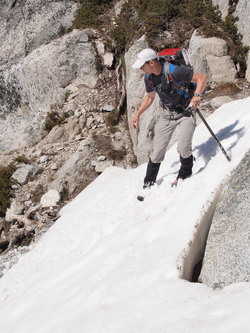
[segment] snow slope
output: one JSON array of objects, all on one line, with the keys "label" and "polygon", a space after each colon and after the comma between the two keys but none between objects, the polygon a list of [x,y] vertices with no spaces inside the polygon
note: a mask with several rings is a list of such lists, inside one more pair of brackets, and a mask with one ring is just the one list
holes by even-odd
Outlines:
[{"label": "snow slope", "polygon": [[198,252],[199,240],[194,242],[195,236],[205,234],[207,214],[222,184],[239,163],[249,148],[250,132],[250,98],[234,101],[220,108],[207,119],[210,125],[233,160],[229,163],[221,152],[203,124],[197,127],[194,138],[194,155],[196,159],[193,176],[179,184],[177,188],[171,188],[170,183],[174,179],[179,167],[176,146],[170,148],[162,165],[158,179],[158,184],[143,202],[139,202],[136,197],[141,187],[146,167],[146,163],[133,170],[124,170],[113,167],[109,168],[69,204],[62,209],[61,216],[29,253],[22,255],[18,263],[11,268],[0,280],[0,325],[1,333],[164,333],[220,333],[246,333],[250,331],[249,313],[250,299],[250,283],[240,283],[231,285],[221,290],[213,290],[202,284],[188,282],[180,276],[190,276],[191,253]]}]

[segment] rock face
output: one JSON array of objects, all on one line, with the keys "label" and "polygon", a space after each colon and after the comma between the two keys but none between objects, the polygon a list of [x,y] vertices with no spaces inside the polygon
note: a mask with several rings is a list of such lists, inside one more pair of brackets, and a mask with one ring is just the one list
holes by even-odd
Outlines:
[{"label": "rock face", "polygon": [[235,10],[233,14],[234,16],[238,17],[238,21],[236,22],[238,30],[242,35],[243,38],[242,41],[244,44],[250,46],[250,38],[249,34],[250,28],[249,14],[250,10],[250,4],[249,0],[232,1],[226,0],[212,0],[213,4],[213,5],[218,6],[219,9],[221,13],[223,20],[229,13],[229,8],[230,6],[234,6],[236,2]]},{"label": "rock face", "polygon": [[232,98],[228,96],[220,96],[216,97],[212,99],[211,98],[210,104],[213,108],[214,110],[218,108],[224,104],[228,103],[233,100],[232,99]]},{"label": "rock face", "polygon": [[245,45],[250,46],[250,37],[249,33],[250,29],[250,22],[249,18],[250,8],[250,4],[249,0],[239,0],[237,4],[234,14],[237,18],[238,16],[237,27],[239,31],[242,35],[243,36],[242,41]]},{"label": "rock face", "polygon": [[228,53],[228,47],[226,41],[215,37],[209,38],[205,38],[197,34],[197,32],[194,32],[191,38],[189,46],[189,53],[191,62],[196,72],[202,73],[208,76],[208,81],[223,82],[229,82],[233,81],[236,77],[237,72],[233,62]]},{"label": "rock face", "polygon": [[250,83],[250,52],[248,52],[247,64],[246,77],[247,81],[249,81]]},{"label": "rock face", "polygon": [[222,18],[224,18],[228,15],[229,5],[229,0],[214,0],[212,1],[214,6],[218,6],[221,13],[222,14]]},{"label": "rock face", "polygon": [[[242,34],[242,41],[246,46],[250,46],[250,33],[249,35],[250,27],[249,15],[250,9],[250,4],[249,0],[240,0],[242,1],[237,1],[233,15],[239,19],[236,23],[239,33]],[[213,0],[213,4],[218,6],[224,20],[227,15],[228,15],[229,11],[229,7],[230,1],[228,0]],[[249,82],[250,80],[250,52],[248,52],[247,65],[246,78]],[[233,6],[235,2],[231,2],[231,6]]]},{"label": "rock face", "polygon": [[119,16],[120,13],[122,9],[122,7],[126,1],[127,0],[118,0],[116,4],[115,5],[114,10],[115,8],[115,15],[116,17]]},{"label": "rock face", "polygon": [[[142,101],[145,94],[144,73],[138,69],[133,69],[131,66],[135,61],[139,52],[143,49],[148,47],[143,38],[141,38],[129,49],[125,56],[126,66],[126,80],[127,102],[128,121],[130,122],[136,112]],[[140,125],[138,130],[133,129],[129,126],[131,136],[133,143],[134,151],[137,158],[139,164],[147,162],[151,148],[152,142],[153,128],[156,120],[157,114],[157,108],[159,101],[157,97],[153,104],[146,112],[141,115],[140,120]]]},{"label": "rock face", "polygon": [[[27,245],[47,229],[58,217],[58,212],[61,206],[74,197],[110,165],[126,168],[134,165],[135,161],[127,128],[126,117],[117,111],[123,85],[121,83],[122,71],[121,67],[114,69],[115,60],[113,54],[108,53],[101,33],[89,29],[68,31],[78,5],[73,1],[44,0],[40,1],[15,1],[0,1],[0,126],[0,167],[8,167],[12,162],[17,170],[12,176],[11,201],[5,217],[0,216],[0,254],[6,253],[16,247]],[[51,125],[44,130],[46,115],[57,115],[58,122],[51,122],[54,118],[49,118]],[[1,277],[1,259],[0,255],[0,275]],[[3,44],[5,49],[1,49]]]},{"label": "rock face", "polygon": [[[236,9],[234,14],[237,18],[238,16],[237,26],[239,31],[242,35],[243,36],[242,41],[246,46],[250,46],[250,33],[249,35],[250,27],[249,15],[250,11],[250,2],[247,0],[242,0],[237,3]],[[248,53],[247,63],[246,78],[250,83],[250,50]]]},{"label": "rock face", "polygon": [[211,287],[216,288],[221,288],[227,285],[238,282],[248,282],[250,277],[250,249],[249,245],[250,229],[249,223],[250,209],[250,195],[249,191],[250,185],[250,152],[248,152],[229,180],[227,184],[223,189],[221,197],[217,206],[208,237],[203,264],[199,280]]},{"label": "rock face", "polygon": [[[0,125],[3,129],[0,135],[0,150],[14,149],[38,140],[43,132],[43,126],[46,112],[50,111],[52,105],[58,103],[63,103],[67,91],[67,87],[71,84],[84,84],[90,87],[94,87],[97,82],[97,57],[93,43],[91,40],[92,32],[88,30],[78,31],[76,30],[71,33],[40,47],[32,52],[21,61],[0,73],[0,83],[2,80],[2,89],[5,89],[3,96],[4,101],[0,107]],[[16,141],[17,135],[21,140]]]},{"label": "rock face", "polygon": [[75,2],[71,1],[55,0],[50,1],[46,0],[21,0],[23,1],[15,0],[2,0],[0,3],[0,52],[1,56],[0,61],[0,66],[5,67],[18,62],[24,58],[35,49],[44,44],[48,43],[52,40],[64,35],[67,30],[71,25],[73,19],[76,13],[78,6]]}]

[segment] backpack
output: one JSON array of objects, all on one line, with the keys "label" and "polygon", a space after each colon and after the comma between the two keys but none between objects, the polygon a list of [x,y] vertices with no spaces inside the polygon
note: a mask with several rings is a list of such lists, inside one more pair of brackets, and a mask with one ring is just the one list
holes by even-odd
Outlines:
[{"label": "backpack", "polygon": [[[195,91],[196,87],[196,82],[185,83],[181,82],[177,82],[173,79],[172,75],[174,70],[177,66],[183,66],[187,67],[192,68],[187,51],[183,48],[172,48],[170,49],[164,49],[158,53],[159,61],[162,63],[167,82],[174,88],[177,89],[178,93],[183,96],[183,106],[186,108]],[[153,87],[152,81],[148,75],[149,85]]]},{"label": "backpack", "polygon": [[192,68],[189,58],[187,50],[184,48],[172,48],[170,49],[164,49],[158,53],[158,56],[159,58],[179,66],[186,66]]}]

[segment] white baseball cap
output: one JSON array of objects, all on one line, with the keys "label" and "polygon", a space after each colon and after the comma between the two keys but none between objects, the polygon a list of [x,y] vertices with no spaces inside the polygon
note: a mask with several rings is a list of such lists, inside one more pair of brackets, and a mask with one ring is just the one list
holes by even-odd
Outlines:
[{"label": "white baseball cap", "polygon": [[146,62],[157,58],[157,54],[154,50],[150,49],[144,49],[138,54],[137,59],[133,65],[132,64],[132,68],[133,68],[137,69],[142,67],[145,63]]}]

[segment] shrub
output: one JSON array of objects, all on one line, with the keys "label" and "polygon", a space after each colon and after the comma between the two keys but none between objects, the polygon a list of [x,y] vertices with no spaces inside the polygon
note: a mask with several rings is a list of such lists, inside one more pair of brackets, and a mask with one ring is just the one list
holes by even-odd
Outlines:
[{"label": "shrub", "polygon": [[32,200],[36,203],[39,203],[41,198],[44,193],[44,190],[42,185],[41,184],[37,184],[39,185],[36,185],[35,189],[31,191]]},{"label": "shrub", "polygon": [[81,5],[79,10],[73,22],[71,29],[77,28],[75,29],[87,28],[91,27],[96,28],[100,27],[102,23],[102,19],[101,15],[106,7],[114,1],[112,0],[81,0],[79,1]]},{"label": "shrub", "polygon": [[130,45],[132,41],[139,38],[144,32],[143,24],[138,17],[137,13],[134,7],[129,3],[131,2],[126,2],[123,6],[123,8],[120,15],[116,21],[117,24],[115,26],[111,31],[111,36],[115,42],[115,46],[117,54],[120,54],[124,52],[126,48]]},{"label": "shrub", "polygon": [[15,170],[15,167],[12,165],[10,165],[6,167],[0,167],[0,217],[4,217],[5,216],[5,212],[7,208],[10,204],[11,188],[12,182],[11,177]]},{"label": "shrub", "polygon": [[99,134],[99,136],[97,133],[93,133],[92,135],[93,141],[94,139],[96,149],[102,154],[106,156],[108,159],[118,161],[122,160],[126,155],[126,149],[124,148],[119,149],[115,149],[112,143],[112,140],[110,136],[106,135]]},{"label": "shrub", "polygon": [[109,151],[107,156],[108,158],[108,159],[116,161],[120,161],[124,159],[127,153],[125,148],[120,148],[122,149],[113,149]]},{"label": "shrub", "polygon": [[60,199],[58,203],[59,206],[63,206],[68,199],[70,198],[70,194],[68,188],[64,186],[60,193]]},{"label": "shrub", "polygon": [[162,47],[162,43],[159,43],[164,31],[171,31],[173,37],[172,41],[164,42],[166,47],[172,47],[181,46],[186,47],[185,43],[194,29],[199,29],[205,37],[216,37],[225,39],[229,46],[229,53],[235,64],[240,64],[240,75],[244,75],[246,68],[246,59],[249,48],[243,45],[241,41],[242,37],[238,32],[236,24],[237,18],[232,15],[238,0],[231,0],[229,14],[223,22],[220,11],[218,10],[218,6],[213,6],[212,0],[128,0],[123,9],[117,22],[117,26],[112,30],[112,36],[115,40],[116,48],[118,54],[124,52],[132,43],[136,39],[145,33],[149,46],[158,50]]},{"label": "shrub", "polygon": [[45,125],[44,123],[45,130],[50,131],[54,126],[62,124],[62,123],[69,115],[69,113],[65,112],[64,111],[61,115],[58,111],[50,111],[52,112],[48,112],[45,119]]},{"label": "shrub", "polygon": [[247,64],[247,54],[250,48],[242,44],[242,35],[238,32],[236,24],[237,20],[238,22],[238,17],[236,17],[230,14],[225,19],[222,24],[222,26],[224,30],[224,39],[226,39],[228,43],[229,47],[229,53],[235,64],[239,64],[240,68],[239,72],[240,76],[244,76],[247,67],[246,62]]},{"label": "shrub", "polygon": [[[118,25],[115,29],[114,38],[119,42],[123,42],[122,48],[119,43],[119,48],[125,49],[129,44],[129,39],[132,35],[132,40],[130,38],[130,43],[139,34],[145,34],[148,42],[151,47],[155,46],[160,35],[164,31],[171,30],[171,24],[175,19],[178,22],[182,21],[185,26],[187,32],[191,28],[195,29],[201,27],[205,29],[209,27],[217,30],[217,24],[222,20],[219,12],[212,4],[212,0],[141,0],[128,0],[121,13]],[[121,33],[120,40],[117,36],[119,31]],[[175,31],[177,28],[177,35],[178,33],[178,27],[175,26]]]},{"label": "shrub", "polygon": [[95,131],[93,134],[92,132],[92,137],[95,143],[95,146],[98,151],[102,154],[108,155],[107,154],[108,152],[112,150],[113,150],[112,141],[110,137],[111,136],[101,134],[97,134]]},{"label": "shrub", "polygon": [[15,162],[20,163],[28,164],[29,162],[28,158],[24,155],[19,155],[19,156],[15,158]]},{"label": "shrub", "polygon": [[105,122],[108,127],[112,127],[117,125],[118,124],[118,120],[119,116],[115,110],[112,111],[107,114],[109,115],[106,115],[105,120]]},{"label": "shrub", "polygon": [[[213,36],[225,39],[229,46],[229,53],[235,64],[240,64],[240,75],[243,76],[246,69],[246,61],[247,53],[249,49],[241,43],[242,36],[237,32],[236,19],[233,15],[238,0],[230,0],[229,14],[223,22],[218,6],[214,6],[212,0],[127,0],[123,6],[120,16],[116,20],[116,25],[111,28],[110,36],[115,42],[115,50],[118,55],[122,54],[132,43],[136,39],[145,34],[149,46],[158,50],[162,48],[163,44],[167,47],[185,46],[186,40],[190,38],[190,34],[194,29],[198,29],[207,37]],[[103,16],[104,10],[114,2],[111,0],[79,0],[81,6],[71,28],[85,28],[92,27],[96,28],[101,27],[103,23],[107,26],[107,15]],[[164,31],[171,31],[174,37],[171,41],[166,41],[160,42]]]}]

